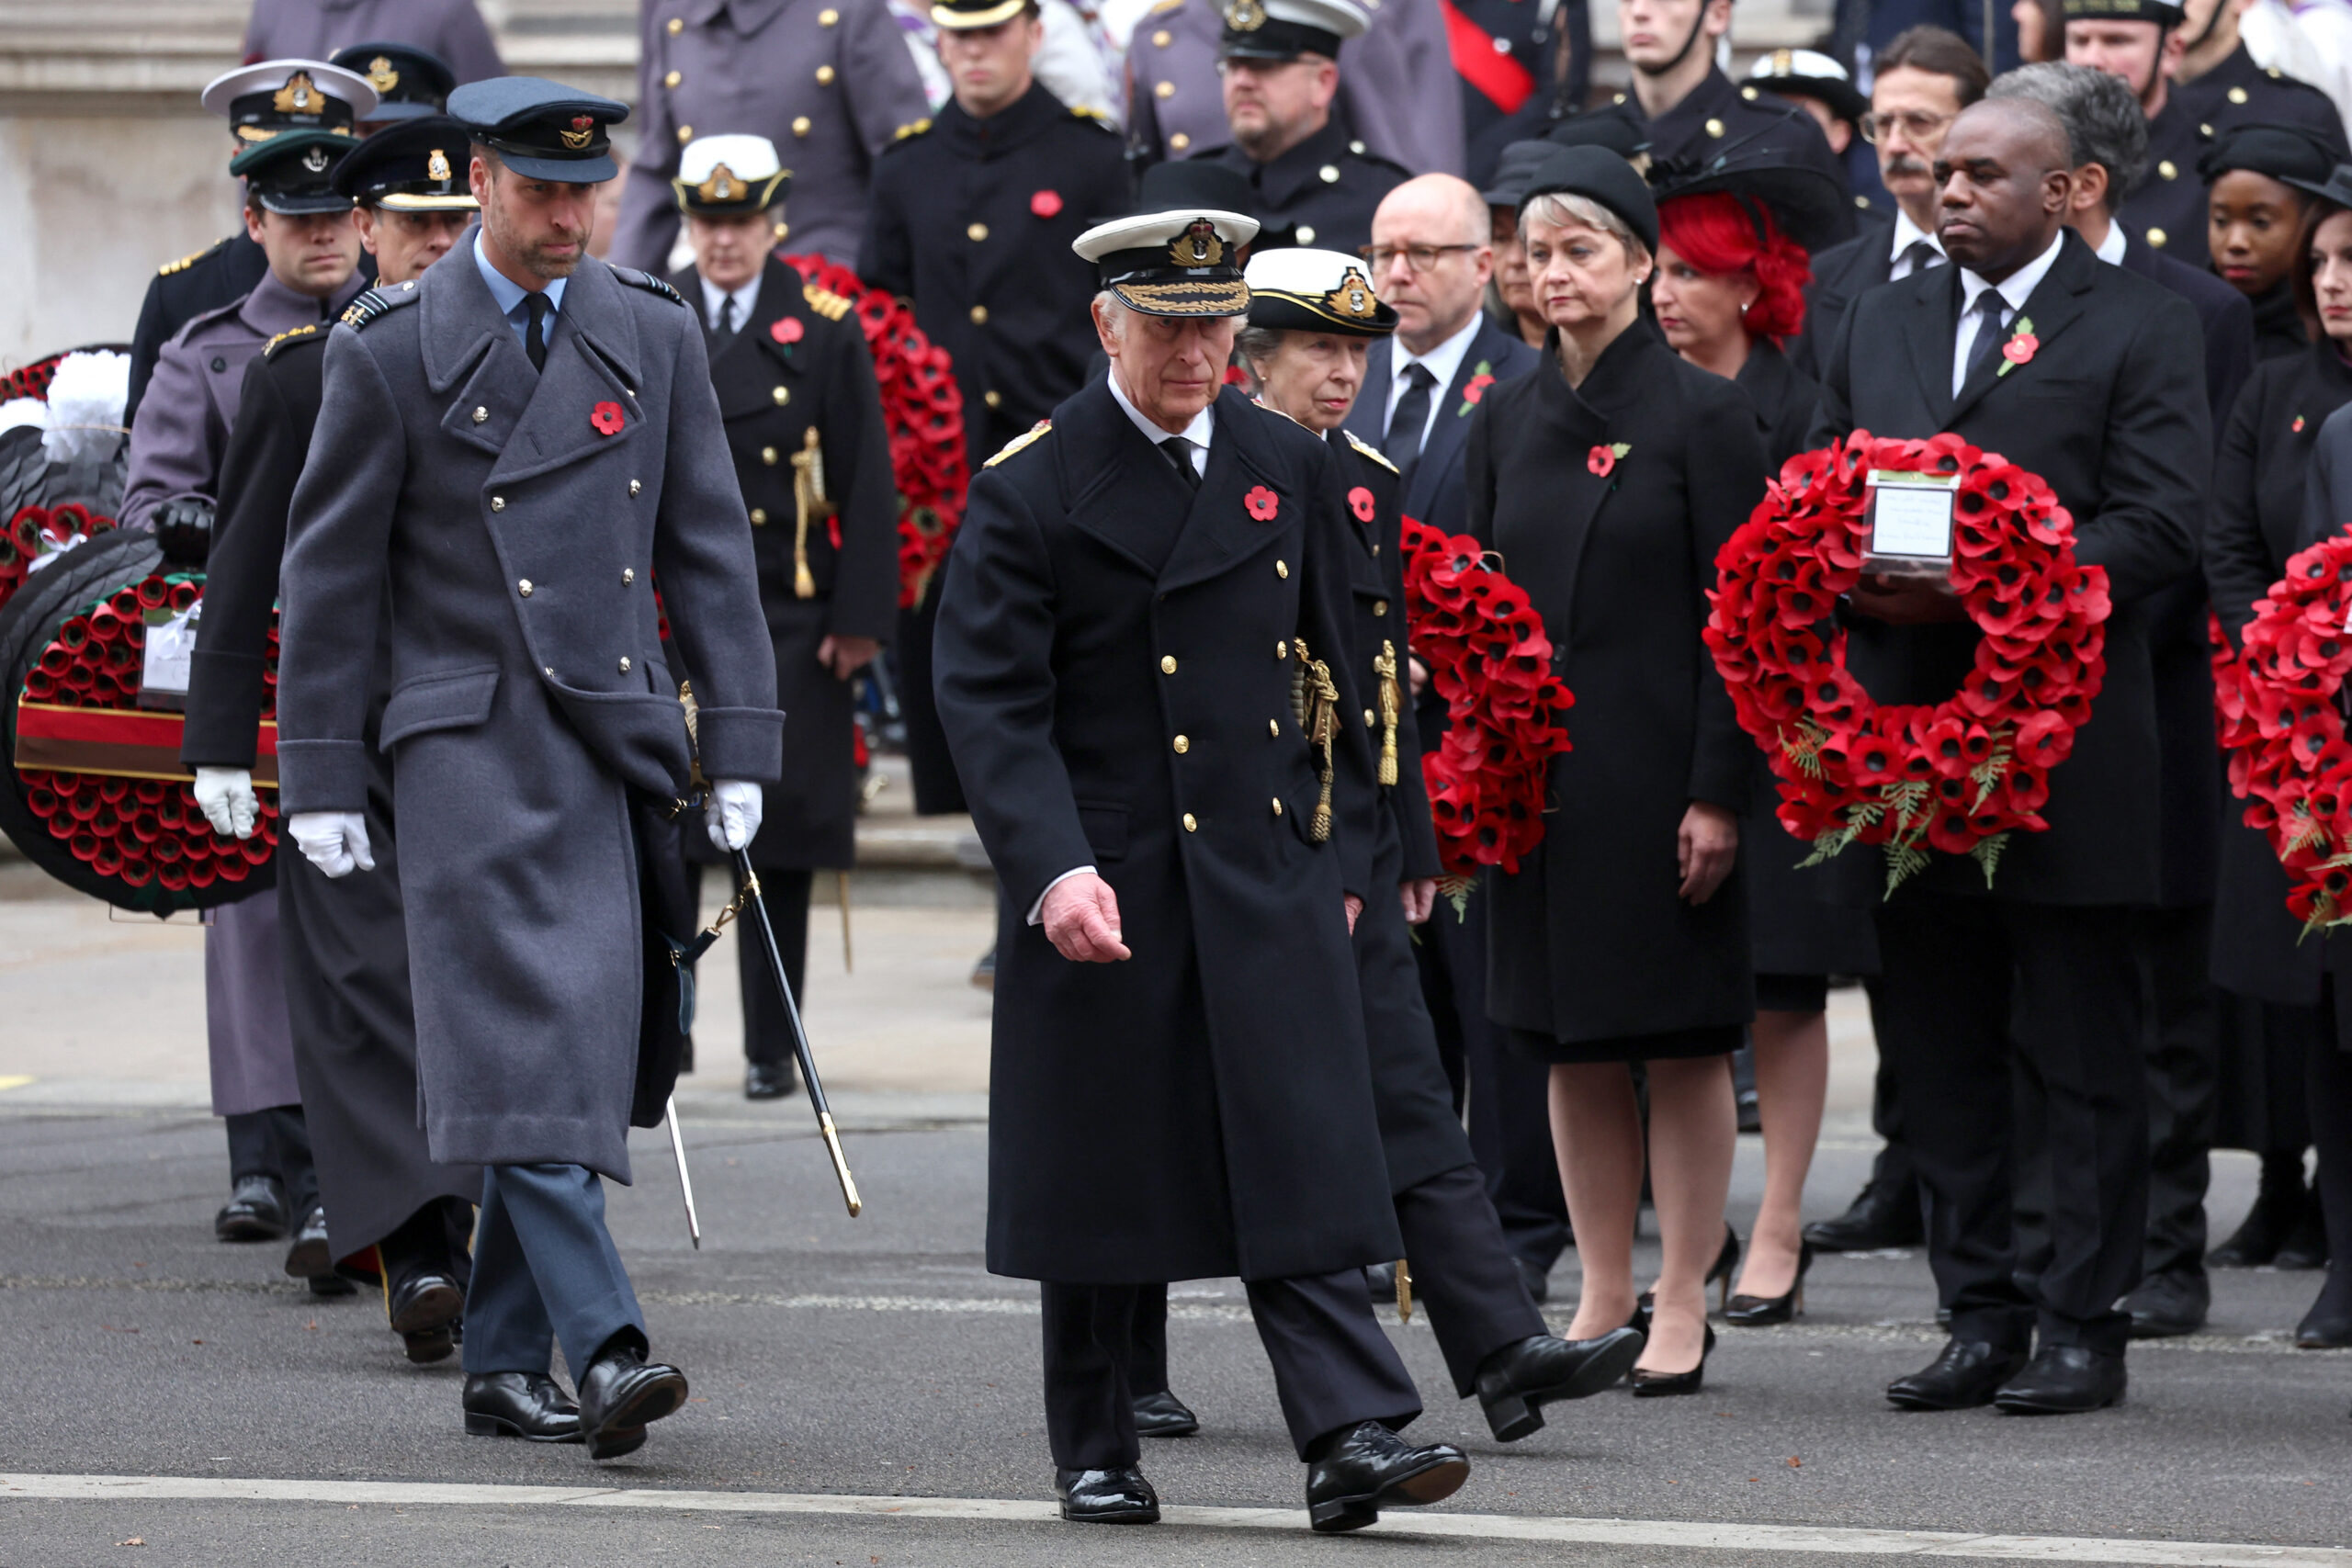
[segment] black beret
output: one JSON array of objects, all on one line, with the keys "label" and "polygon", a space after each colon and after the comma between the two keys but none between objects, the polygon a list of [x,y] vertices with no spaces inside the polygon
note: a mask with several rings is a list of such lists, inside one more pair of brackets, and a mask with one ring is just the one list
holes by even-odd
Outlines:
[{"label": "black beret", "polygon": [[1555,149],[1532,175],[1522,201],[1548,193],[1586,197],[1619,218],[1653,254],[1659,241],[1657,210],[1649,186],[1623,156],[1597,146],[1574,146]]},{"label": "black beret", "polygon": [[2199,161],[2197,173],[2208,185],[2226,172],[2242,169],[2303,186],[2325,183],[2336,163],[2335,150],[2312,131],[2298,126],[2271,123],[2245,123],[2222,130]]}]

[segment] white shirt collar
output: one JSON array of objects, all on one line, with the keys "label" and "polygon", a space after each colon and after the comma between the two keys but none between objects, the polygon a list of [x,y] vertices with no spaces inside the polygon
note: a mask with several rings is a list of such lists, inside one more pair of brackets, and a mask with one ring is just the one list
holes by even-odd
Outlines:
[{"label": "white shirt collar", "polygon": [[1434,384],[1437,393],[1451,386],[1484,320],[1481,313],[1474,310],[1465,324],[1458,331],[1425,355],[1414,355],[1399,337],[1392,336],[1391,408],[1404,383],[1406,369],[1416,361],[1426,365],[1435,379]]},{"label": "white shirt collar", "polygon": [[2109,232],[2106,238],[2096,249],[2095,253],[2099,260],[2112,265],[2122,265],[2128,246],[2128,235],[2124,225],[2110,217]]},{"label": "white shirt collar", "polygon": [[1153,446],[1157,446],[1173,434],[1179,434],[1197,448],[1194,461],[1196,471],[1204,471],[1205,456],[1213,436],[1215,400],[1198,412],[1181,433],[1168,432],[1141,413],[1122,387],[1118,367],[1114,363],[1105,379],[1109,389],[1118,406]]},{"label": "white shirt collar", "polygon": [[1924,241],[1939,255],[1943,255],[1942,245],[1936,235],[1919,227],[1901,208],[1897,207],[1889,258],[1898,265],[1914,243]]},{"label": "white shirt collar", "polygon": [[2044,252],[1996,286],[1965,266],[1959,271],[1963,291],[1962,314],[1974,309],[1984,291],[1996,288],[2010,313],[2019,311],[2055,263],[2064,243],[2066,231],[2063,227]]},{"label": "white shirt collar", "polygon": [[733,324],[738,330],[750,320],[760,292],[761,275],[756,272],[747,284],[732,291],[722,290],[697,272],[704,303],[703,318],[707,326],[716,327],[719,324],[721,301],[731,298],[736,303]]}]

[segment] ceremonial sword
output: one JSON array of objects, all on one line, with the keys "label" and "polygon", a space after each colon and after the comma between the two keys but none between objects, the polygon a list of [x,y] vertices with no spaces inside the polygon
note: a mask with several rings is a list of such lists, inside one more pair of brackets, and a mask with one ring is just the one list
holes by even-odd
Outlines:
[{"label": "ceremonial sword", "polygon": [[692,1186],[673,1093],[666,1104],[666,1122],[673,1153],[678,1174],[691,1243],[695,1250],[699,1249],[701,1235]]},{"label": "ceremonial sword", "polygon": [[862,1211],[862,1200],[848,1167],[796,1001],[785,970],[772,921],[757,878],[745,850],[738,849],[732,852],[741,889],[755,913],[764,952],[790,1026],[794,1051],[822,1136],[827,1146],[851,1217],[857,1217]]}]

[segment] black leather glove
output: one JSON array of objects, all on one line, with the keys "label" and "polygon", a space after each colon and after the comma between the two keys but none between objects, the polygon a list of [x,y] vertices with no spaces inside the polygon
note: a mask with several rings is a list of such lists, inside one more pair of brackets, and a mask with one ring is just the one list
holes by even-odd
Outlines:
[{"label": "black leather glove", "polygon": [[168,560],[185,567],[200,567],[206,561],[211,541],[216,509],[213,501],[198,495],[183,495],[164,502],[154,514],[154,534]]}]

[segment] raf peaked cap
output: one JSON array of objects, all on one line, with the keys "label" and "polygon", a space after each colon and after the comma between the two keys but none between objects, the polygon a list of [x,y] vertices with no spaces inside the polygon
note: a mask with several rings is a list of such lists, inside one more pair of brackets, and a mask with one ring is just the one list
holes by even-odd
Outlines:
[{"label": "raf peaked cap", "polygon": [[1747,77],[1753,86],[1786,96],[1807,97],[1821,101],[1839,118],[1858,124],[1870,108],[1869,99],[1856,88],[1847,69],[1827,55],[1813,50],[1779,48],[1759,55]]},{"label": "raf peaked cap", "polygon": [[379,96],[363,76],[325,62],[299,59],[278,59],[240,68],[215,78],[204,88],[200,102],[207,112],[227,117],[236,136],[244,142],[260,142],[284,131],[318,130],[355,138],[354,122],[368,118],[377,108]]},{"label": "raf peaked cap", "polygon": [[929,9],[929,15],[935,27],[950,30],[970,30],[995,27],[1014,18],[1032,6],[1033,0],[938,0]]},{"label": "raf peaked cap", "polygon": [[1218,53],[1224,59],[1289,61],[1307,52],[1336,59],[1343,40],[1362,36],[1369,28],[1366,14],[1350,0],[1225,0]]},{"label": "raf peaked cap", "polygon": [[1618,217],[1653,254],[1657,248],[1658,228],[1656,208],[1649,186],[1624,158],[1600,146],[1557,147],[1531,177],[1521,205],[1529,198],[1544,194],[1576,195],[1588,198]]},{"label": "raf peaked cap", "polygon": [[379,96],[375,110],[359,118],[379,122],[440,114],[457,84],[455,71],[436,55],[413,44],[382,41],[356,43],[335,51],[332,63],[362,75]]},{"label": "raf peaked cap", "polygon": [[682,212],[706,216],[749,215],[764,212],[787,194],[791,175],[782,166],[775,144],[765,137],[745,134],[700,136],[682,149],[678,175],[671,182]]},{"label": "raf peaked cap", "polygon": [[1251,257],[1244,271],[1249,292],[1248,319],[1251,327],[1332,333],[1370,338],[1390,335],[1399,321],[1396,310],[1379,301],[1359,259],[1335,251],[1289,246]]},{"label": "raf peaked cap", "polygon": [[2168,0],[2062,0],[2062,15],[2064,21],[2087,20],[2144,21],[2167,29],[2178,26],[2184,18],[2184,7]]},{"label": "raf peaked cap", "polygon": [[1248,310],[1249,288],[1244,279],[1242,250],[1256,237],[1261,224],[1238,209],[1248,205],[1247,182],[1234,171],[1197,161],[1155,164],[1139,181],[1137,214],[1096,225],[1080,235],[1071,246],[1081,258],[1097,264],[1102,286],[1131,308],[1147,314],[1174,317],[1238,316]]},{"label": "raf peaked cap", "polygon": [[472,140],[492,149],[513,170],[526,178],[574,184],[595,184],[615,178],[619,171],[610,152],[609,128],[626,120],[631,111],[626,104],[541,78],[508,75],[463,85],[450,94],[447,113],[466,127]]},{"label": "raf peaked cap", "polygon": [[467,175],[470,150],[468,130],[452,118],[437,116],[400,119],[366,138],[334,169],[334,188],[364,205],[399,211],[471,210],[478,207]]},{"label": "raf peaked cap", "polygon": [[232,162],[230,173],[244,178],[255,200],[265,210],[288,215],[348,212],[354,205],[350,195],[334,187],[331,175],[356,145],[345,134],[322,129],[283,131],[240,152]]}]

